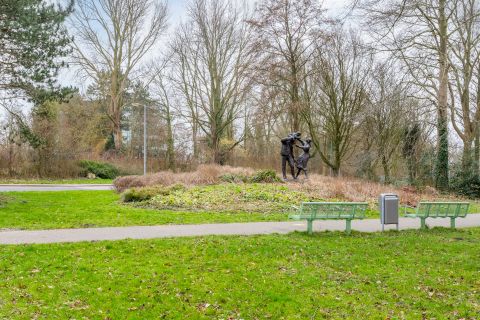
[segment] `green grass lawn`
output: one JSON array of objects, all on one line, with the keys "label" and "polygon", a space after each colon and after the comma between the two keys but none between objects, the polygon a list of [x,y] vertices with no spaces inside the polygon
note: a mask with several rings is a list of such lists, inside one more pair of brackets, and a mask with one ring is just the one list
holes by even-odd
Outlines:
[{"label": "green grass lawn", "polygon": [[102,179],[98,178],[94,179],[78,178],[76,179],[0,179],[0,184],[110,184],[114,181],[111,179]]},{"label": "green grass lawn", "polygon": [[[259,212],[267,214],[274,213],[283,213],[287,215],[292,211],[292,206],[297,206],[302,202],[348,202],[348,200],[340,198],[323,198],[317,193],[308,188],[302,189],[293,189],[294,184],[250,183],[219,183],[221,184],[190,186],[179,185],[167,186],[153,186],[141,188],[133,188],[124,192],[122,197],[127,202],[140,202],[139,205],[162,210],[177,210],[186,211],[199,210],[221,212],[237,211],[250,212]],[[379,214],[377,206],[377,200],[369,199],[369,207],[366,211],[366,218],[378,218]],[[473,202],[469,212],[479,212],[478,203]],[[464,201],[466,200],[452,198],[448,200],[442,200],[440,198],[435,201]],[[403,214],[403,207],[401,213]]]},{"label": "green grass lawn", "polygon": [[182,224],[228,222],[266,221],[274,221],[287,220],[287,214],[271,214],[236,212],[225,213],[219,212],[188,212],[165,210],[158,210],[138,208],[120,203],[118,194],[111,191],[55,191],[53,192],[11,192],[0,194],[0,229],[40,229],[63,228],[75,228],[109,226],[145,225],[168,224]]},{"label": "green grass lawn", "polygon": [[[113,226],[173,224],[217,223],[238,222],[273,221],[288,221],[288,213],[256,212],[230,211],[226,212],[209,210],[198,211],[185,209],[170,210],[162,209],[149,209],[123,204],[119,201],[119,195],[111,191],[58,191],[53,192],[16,192],[0,193],[0,229],[41,229],[64,228],[75,228]],[[378,212],[370,209],[367,213],[367,217],[378,218]],[[471,206],[470,213],[479,213],[480,209],[476,203]]]},{"label": "green grass lawn", "polygon": [[328,232],[308,236],[303,233],[245,237],[211,237],[42,245],[0,246],[0,318],[9,319],[47,318],[52,319],[305,319],[480,319],[480,228],[459,230],[440,229],[366,234],[355,233],[351,236]]}]

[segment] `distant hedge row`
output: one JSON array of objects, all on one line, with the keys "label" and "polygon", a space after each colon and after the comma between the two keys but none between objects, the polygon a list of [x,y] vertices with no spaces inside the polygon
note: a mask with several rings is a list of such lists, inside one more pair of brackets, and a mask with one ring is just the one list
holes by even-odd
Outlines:
[{"label": "distant hedge row", "polygon": [[79,165],[82,169],[82,175],[86,176],[90,173],[95,175],[96,177],[104,179],[114,179],[120,175],[120,170],[112,164],[108,163],[94,161],[88,160],[79,160]]}]

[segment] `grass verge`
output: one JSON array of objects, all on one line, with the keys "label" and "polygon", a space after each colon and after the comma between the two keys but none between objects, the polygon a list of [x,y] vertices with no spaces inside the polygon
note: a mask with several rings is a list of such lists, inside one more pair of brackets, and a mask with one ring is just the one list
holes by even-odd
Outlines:
[{"label": "grass verge", "polygon": [[119,195],[111,191],[56,191],[54,192],[10,192],[0,194],[0,229],[36,229],[75,228],[113,226],[146,225],[169,224],[220,223],[230,222],[273,221],[287,220],[287,215],[278,213],[271,214],[240,212],[211,212],[205,211],[201,212],[161,210],[139,208],[119,203]]},{"label": "grass verge", "polygon": [[[176,210],[140,207],[141,203],[134,206],[120,203],[118,194],[111,191],[71,191],[34,192],[12,192],[0,193],[0,229],[35,229],[78,228],[114,226],[177,224],[221,223],[240,222],[277,221],[287,221],[289,212],[284,204],[271,204],[280,211],[274,211],[271,207],[263,206],[262,202],[252,196],[251,202],[238,206],[237,210],[222,211],[213,206],[195,210],[194,205],[190,206],[186,205]],[[210,203],[220,203],[221,198],[213,192],[217,188],[212,188]],[[378,210],[367,210],[367,218],[378,218]],[[480,209],[477,203],[472,203],[470,213],[479,213]],[[189,200],[184,196],[177,201],[198,201],[194,199]],[[231,202],[232,196],[225,196],[225,202]],[[240,209],[250,207],[250,212]],[[262,192],[253,194],[262,196]],[[231,206],[236,209],[237,203]],[[254,211],[255,206],[259,211]],[[219,191],[221,195],[226,195]]]},{"label": "grass verge", "polygon": [[[218,212],[246,212],[271,214],[272,213],[291,213],[293,206],[298,206],[301,202],[316,201],[320,202],[331,201],[349,202],[353,200],[337,197],[323,197],[315,188],[299,183],[221,183],[208,185],[184,185],[180,184],[165,186],[159,185],[127,189],[122,195],[122,200],[126,202],[137,202],[141,206],[165,210],[179,210],[188,211],[192,210]],[[379,218],[378,199],[373,200],[367,194],[361,202],[368,202],[369,208],[366,212],[366,218]],[[478,202],[472,202],[470,212],[479,212]],[[439,197],[430,201],[466,201],[462,199],[450,199],[446,200]],[[410,204],[416,206],[417,202]]]},{"label": "grass verge", "polygon": [[47,179],[0,179],[0,184],[112,184],[113,180],[111,179],[87,179],[78,178],[76,179],[51,179],[53,180]]},{"label": "grass verge", "polygon": [[47,318],[52,319],[79,318],[113,319],[336,319],[478,319],[480,315],[480,229],[453,230],[445,229],[434,229],[423,232],[417,231],[344,235],[340,233],[322,233],[309,236],[302,233],[247,237],[210,237],[46,245],[0,246],[0,318],[13,319]]},{"label": "grass verge", "polygon": [[[308,193],[292,189],[286,184],[254,183],[224,183],[222,184],[191,186],[175,185],[167,187],[159,186],[128,189],[122,195],[122,199],[127,202],[139,201],[139,206],[146,206],[162,210],[169,209],[186,211],[191,210],[221,212],[227,213],[232,212],[245,212],[271,214],[282,213],[286,216],[294,210],[292,206],[298,206],[301,202],[310,201],[342,201],[338,199],[324,199]],[[378,217],[378,211],[370,208],[366,212],[366,217]]]}]

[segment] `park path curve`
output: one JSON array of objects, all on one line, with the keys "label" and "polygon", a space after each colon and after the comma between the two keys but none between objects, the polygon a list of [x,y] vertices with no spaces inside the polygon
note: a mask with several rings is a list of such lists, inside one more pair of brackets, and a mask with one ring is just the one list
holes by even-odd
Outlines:
[{"label": "park path curve", "polygon": [[79,190],[88,191],[92,191],[113,190],[113,185],[109,184],[0,184],[0,192],[11,192],[34,191],[74,191]]},{"label": "park path curve", "polygon": [[[284,234],[296,231],[306,231],[306,222],[253,222],[248,223],[207,224],[193,225],[172,225],[150,226],[115,227],[72,229],[36,230],[28,231],[0,231],[0,244],[34,244],[72,242],[109,240],[166,238],[217,235],[237,235]],[[352,220],[352,230],[364,232],[374,232],[381,231],[381,226],[378,219]],[[331,220],[314,222],[314,231],[323,231],[327,230],[340,231],[345,229],[345,221]],[[457,228],[474,227],[480,226],[480,214],[471,214],[464,218],[457,219]],[[400,229],[414,229],[419,228],[419,219],[400,218]],[[450,219],[427,219],[427,224],[431,227],[439,226],[448,227],[450,223]],[[387,226],[387,230],[396,228],[393,226]]]}]

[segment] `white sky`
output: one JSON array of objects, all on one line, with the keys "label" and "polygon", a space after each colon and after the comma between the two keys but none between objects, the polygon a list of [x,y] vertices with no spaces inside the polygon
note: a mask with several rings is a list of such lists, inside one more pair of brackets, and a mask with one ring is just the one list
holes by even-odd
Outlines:
[{"label": "white sky", "polygon": [[[173,32],[178,24],[182,21],[186,19],[186,7],[189,0],[168,0],[168,8],[169,12],[168,21],[169,28],[160,41],[160,45],[166,41]],[[79,78],[74,68],[65,69],[60,72],[59,81],[62,85],[78,87],[82,92],[85,90],[87,85],[84,79]],[[327,9],[327,14],[331,16],[342,14],[343,8],[351,1],[347,0],[316,0],[323,3],[323,8]],[[258,2],[262,0],[232,0],[235,1],[245,1],[248,5],[253,7]],[[145,60],[153,59],[158,54],[158,50],[152,47],[152,55],[149,55]]]},{"label": "white sky", "polygon": [[[180,19],[185,16],[185,10],[188,0],[168,0],[168,4],[171,16],[170,22],[178,21]],[[351,1],[345,0],[325,0],[323,1],[319,0],[315,0],[323,4],[322,6],[330,11],[334,11],[337,12],[345,7],[344,6]],[[245,0],[246,3],[253,6],[257,3],[261,2],[261,0]]]}]

